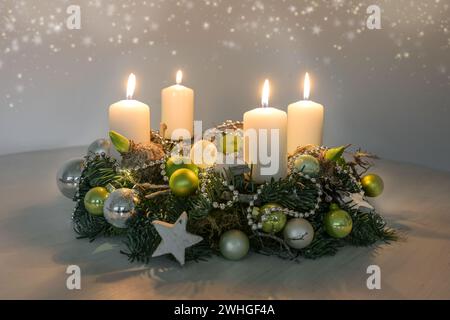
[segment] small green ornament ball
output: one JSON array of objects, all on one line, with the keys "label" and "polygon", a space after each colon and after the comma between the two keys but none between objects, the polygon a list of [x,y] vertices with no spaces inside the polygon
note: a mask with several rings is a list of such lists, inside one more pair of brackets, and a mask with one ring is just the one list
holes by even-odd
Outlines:
[{"label": "small green ornament ball", "polygon": [[361,182],[363,189],[365,193],[368,197],[376,197],[382,194],[382,193],[384,189],[384,183],[381,177],[375,174],[369,174],[364,176],[361,180]]},{"label": "small green ornament ball", "polygon": [[318,160],[314,157],[310,155],[300,155],[295,159],[294,164],[295,169],[305,174],[312,176],[314,176],[318,174],[320,170],[320,164]]},{"label": "small green ornament ball", "polygon": [[246,234],[239,230],[230,230],[222,234],[219,242],[220,252],[226,259],[231,260],[239,260],[245,257],[249,250],[249,240]]},{"label": "small green ornament ball", "polygon": [[102,187],[97,187],[90,189],[86,194],[84,198],[84,205],[87,211],[91,214],[97,216],[102,216],[103,214],[103,210],[104,204],[109,195],[109,193],[106,188]]},{"label": "small green ornament ball", "polygon": [[[271,212],[266,215],[266,219],[267,220],[263,221],[262,230],[267,233],[277,233],[281,231],[284,227],[286,225],[287,219],[286,215],[280,210],[281,211],[275,211]],[[261,213],[264,214],[264,211],[273,208],[281,208],[281,206],[272,202],[261,207],[260,210]]]},{"label": "small green ornament ball", "polygon": [[324,220],[324,226],[327,233],[331,236],[335,238],[343,238],[349,235],[352,229],[353,223],[350,215],[345,211],[339,208],[335,203],[330,206],[330,211],[325,215]]},{"label": "small green ornament ball", "polygon": [[175,171],[171,176],[169,182],[169,186],[172,192],[176,195],[182,197],[188,196],[196,191],[199,185],[199,180],[197,175],[191,170],[184,168]]},{"label": "small green ornament ball", "polygon": [[199,169],[195,164],[191,163],[191,161],[189,157],[185,157],[177,156],[175,157],[170,157],[166,162],[165,167],[166,174],[169,179],[176,170],[184,168],[192,171],[197,175],[198,175]]},{"label": "small green ornament ball", "polygon": [[237,153],[241,147],[242,143],[242,138],[239,136],[235,134],[231,133],[227,133],[220,136],[218,141],[219,151],[225,154]]}]

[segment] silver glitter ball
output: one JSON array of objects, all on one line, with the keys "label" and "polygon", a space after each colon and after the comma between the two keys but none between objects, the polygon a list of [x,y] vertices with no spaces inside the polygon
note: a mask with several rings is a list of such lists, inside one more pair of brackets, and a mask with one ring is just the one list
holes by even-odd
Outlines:
[{"label": "silver glitter ball", "polygon": [[84,160],[81,158],[76,158],[65,162],[60,168],[57,173],[56,179],[58,188],[63,195],[70,199],[73,199],[78,190],[81,174],[84,167]]},{"label": "silver glitter ball", "polygon": [[130,189],[126,188],[122,188],[113,191],[105,201],[103,211],[105,219],[112,225],[118,228],[126,228],[126,223],[129,218],[135,213],[135,206],[137,201],[135,193]]},{"label": "silver glitter ball", "polygon": [[98,139],[93,142],[92,142],[88,148],[88,156],[96,155],[100,155],[104,154],[108,156],[110,155],[111,147],[111,142],[107,139]]},{"label": "silver glitter ball", "polygon": [[314,237],[314,230],[312,226],[306,219],[300,218],[295,218],[289,220],[285,227],[283,232],[284,236],[284,239],[289,246],[296,249],[302,249],[308,246],[312,241]]}]

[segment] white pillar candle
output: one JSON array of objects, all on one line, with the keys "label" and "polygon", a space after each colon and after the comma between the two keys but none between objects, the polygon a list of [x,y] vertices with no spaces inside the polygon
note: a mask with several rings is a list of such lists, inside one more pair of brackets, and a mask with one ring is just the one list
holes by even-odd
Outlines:
[{"label": "white pillar candle", "polygon": [[[161,121],[166,127],[165,134],[165,138],[169,139],[177,140],[181,137],[186,139],[185,134],[188,132],[191,138],[193,135],[194,107],[194,91],[187,87],[181,85],[182,77],[182,72],[178,70],[176,78],[176,85],[171,86],[162,90],[161,95],[162,104]],[[177,133],[173,134],[176,129],[180,129]]]},{"label": "white pillar candle", "polygon": [[287,171],[287,145],[286,141],[287,121],[287,117],[286,112],[268,106],[269,88],[269,83],[267,79],[263,88],[262,107],[254,109],[245,113],[243,118],[244,126],[244,156],[246,163],[251,164],[253,169],[252,172],[252,179],[257,183],[262,183],[271,180],[272,176],[275,180],[286,177]]},{"label": "white pillar candle", "polygon": [[322,145],[323,133],[324,111],[323,105],[317,103],[309,100],[310,88],[310,82],[308,73],[306,72],[304,84],[304,100],[288,105],[288,129],[287,134],[288,150],[289,154],[293,154],[297,148],[310,144],[319,146]]},{"label": "white pillar candle", "polygon": [[149,106],[141,102],[132,99],[134,92],[136,81],[134,74],[130,74],[128,81],[127,92],[127,99],[113,104],[109,107],[109,128],[123,135],[136,143],[146,143],[150,142],[151,133],[150,132],[151,128],[150,123],[150,110]]}]

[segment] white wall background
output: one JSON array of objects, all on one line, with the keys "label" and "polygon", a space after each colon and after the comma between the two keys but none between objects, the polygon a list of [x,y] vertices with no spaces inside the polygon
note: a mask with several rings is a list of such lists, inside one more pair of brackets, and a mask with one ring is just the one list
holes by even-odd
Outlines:
[{"label": "white wall background", "polygon": [[[160,115],[160,89],[174,82],[175,72],[180,67],[185,73],[185,84],[196,90],[196,119],[203,120],[208,127],[228,119],[241,119],[243,112],[258,105],[261,84],[265,77],[270,77],[272,86],[271,105],[285,110],[288,104],[299,99],[301,79],[305,71],[309,71],[313,80],[312,98],[326,106],[325,144],[332,145],[351,143],[385,158],[416,163],[450,171],[450,62],[449,1],[288,1],[212,1],[77,1],[81,8],[82,30],[67,30],[65,24],[67,1],[19,1],[8,0],[0,2],[0,94],[0,154],[87,144],[108,133],[107,112],[109,104],[124,98],[126,78],[133,71],[139,80],[136,98],[151,105],[152,126],[157,129]],[[382,29],[370,31],[364,27],[367,5],[377,2],[382,9]]]}]

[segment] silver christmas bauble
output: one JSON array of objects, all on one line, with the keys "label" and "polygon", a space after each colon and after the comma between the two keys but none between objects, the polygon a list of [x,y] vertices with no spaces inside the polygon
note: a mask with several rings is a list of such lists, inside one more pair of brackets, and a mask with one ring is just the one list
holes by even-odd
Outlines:
[{"label": "silver christmas bauble", "polygon": [[286,243],[291,247],[297,249],[302,249],[308,246],[312,241],[314,237],[314,230],[312,226],[306,219],[300,218],[296,218],[288,221],[285,227],[283,232]]},{"label": "silver christmas bauble", "polygon": [[95,155],[101,155],[103,154],[109,156],[111,148],[111,144],[110,140],[106,139],[97,139],[89,145],[88,150],[88,156]]},{"label": "silver christmas bauble", "polygon": [[65,162],[60,168],[57,173],[56,179],[57,181],[57,185],[61,193],[68,198],[73,199],[78,189],[79,184],[82,171],[84,167],[84,160],[81,158],[76,158]]},{"label": "silver christmas bauble", "polygon": [[294,162],[294,166],[296,169],[304,174],[313,176],[317,175],[320,171],[320,164],[318,160],[314,157],[310,155],[298,155]]},{"label": "silver christmas bauble", "polygon": [[246,256],[249,250],[249,240],[246,234],[239,230],[229,230],[222,235],[219,242],[220,250],[221,254],[227,259],[232,260],[239,260]]},{"label": "silver christmas bauble", "polygon": [[126,223],[129,218],[135,213],[136,196],[133,190],[126,188],[122,188],[113,191],[104,203],[103,212],[105,219],[112,225],[118,228],[126,228]]}]

